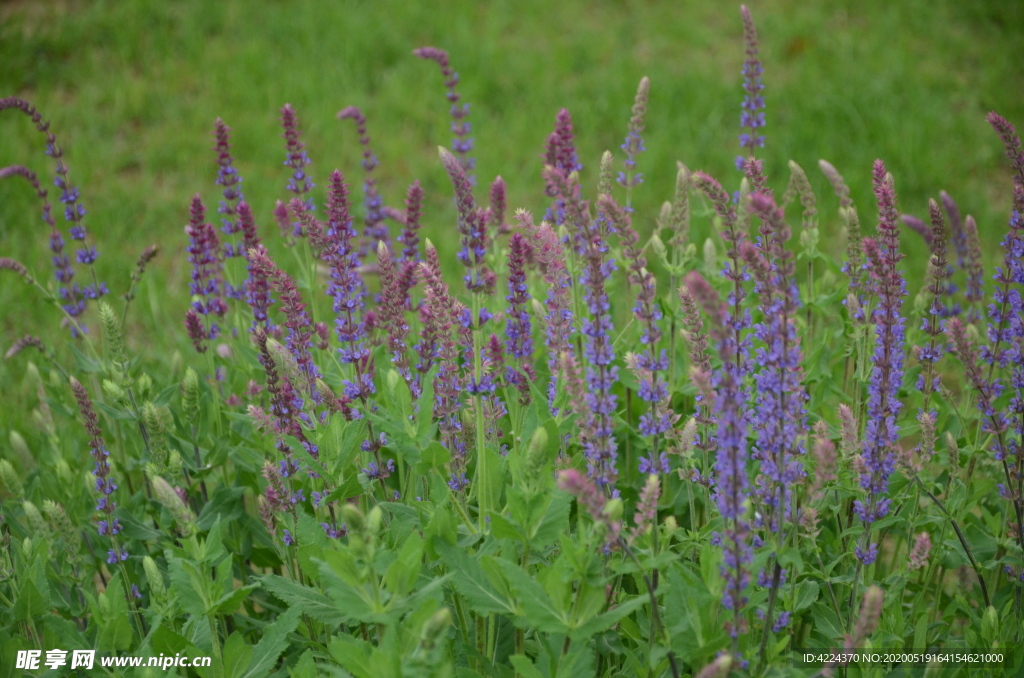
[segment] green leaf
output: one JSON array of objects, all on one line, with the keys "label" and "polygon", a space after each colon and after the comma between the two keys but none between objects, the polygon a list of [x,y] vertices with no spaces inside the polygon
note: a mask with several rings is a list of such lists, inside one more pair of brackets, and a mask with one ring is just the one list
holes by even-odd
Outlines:
[{"label": "green leaf", "polygon": [[28,621],[35,617],[44,615],[48,609],[47,601],[43,597],[31,579],[26,578],[23,583],[14,606],[15,619],[19,621]]},{"label": "green leaf", "polygon": [[556,609],[541,585],[515,563],[504,559],[497,560],[506,577],[520,607],[513,621],[517,626],[531,627],[543,633],[569,633],[568,623],[563,614]]},{"label": "green leaf", "polygon": [[253,651],[252,647],[245,644],[242,634],[236,631],[229,636],[224,643],[222,650],[223,664],[222,677],[227,678],[241,678],[243,672],[250,662]]},{"label": "green leaf", "polygon": [[237,610],[238,607],[252,589],[256,588],[256,585],[248,585],[246,586],[237,588],[222,596],[213,604],[208,614],[229,614]]},{"label": "green leaf", "polygon": [[336,607],[333,601],[324,595],[291,579],[275,575],[266,575],[260,579],[260,583],[263,588],[289,606],[308,616],[329,626],[336,627],[345,623],[345,617]]},{"label": "green leaf", "polygon": [[791,612],[796,613],[801,611],[809,607],[816,601],[819,594],[820,587],[816,582],[809,580],[804,580],[797,584],[795,595],[795,601]]},{"label": "green leaf", "polygon": [[433,468],[446,468],[450,460],[450,451],[438,442],[433,441],[422,450],[419,461],[415,466],[415,472],[421,475],[427,475]]},{"label": "green leaf", "polygon": [[522,678],[545,678],[544,674],[539,671],[528,657],[524,655],[513,655],[508,658],[513,667]]},{"label": "green leaf", "polygon": [[567,530],[572,500],[572,496],[564,492],[556,492],[549,495],[550,501],[543,516],[532,532],[531,546],[536,549],[542,549],[555,543],[561,534]]},{"label": "green leaf", "polygon": [[262,630],[262,637],[252,651],[252,658],[242,678],[256,678],[269,675],[276,664],[279,656],[290,645],[289,634],[294,631],[300,619],[301,612],[298,608],[292,607],[283,613],[271,624]]},{"label": "green leaf", "polygon": [[453,575],[453,583],[456,589],[473,611],[479,614],[487,614],[504,613],[513,614],[517,611],[511,601],[504,597],[492,586],[479,562],[460,549],[442,540],[435,540],[434,546],[439,556]]},{"label": "green leaf", "polygon": [[108,653],[129,649],[133,638],[133,632],[129,619],[129,613],[125,591],[118,572],[111,580],[104,593],[99,595],[98,599],[101,615],[101,628],[98,638],[98,649]]},{"label": "green leaf", "polygon": [[347,635],[338,635],[330,644],[328,648],[332,657],[356,678],[379,678],[373,660],[373,647],[366,641]]},{"label": "green leaf", "polygon": [[631,614],[649,600],[647,596],[637,596],[601,614],[591,618],[578,626],[570,632],[570,638],[574,641],[584,641],[592,636],[611,628],[623,618]]},{"label": "green leaf", "polygon": [[246,488],[238,487],[219,486],[205,505],[197,519],[196,525],[200,531],[210,530],[219,518],[224,522],[231,522],[240,518],[244,514],[241,498]]}]

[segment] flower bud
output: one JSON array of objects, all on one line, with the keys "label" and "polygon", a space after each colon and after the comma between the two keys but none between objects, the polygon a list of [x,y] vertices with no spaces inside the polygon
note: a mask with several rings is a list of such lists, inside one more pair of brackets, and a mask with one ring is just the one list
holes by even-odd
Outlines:
[{"label": "flower bud", "polygon": [[702,255],[707,271],[717,271],[717,260],[718,258],[716,245],[710,237],[705,240]]},{"label": "flower bud", "polygon": [[383,513],[381,508],[379,505],[375,505],[371,510],[367,517],[367,526],[370,533],[375,535],[379,533],[380,528],[383,522]]},{"label": "flower bud", "polygon": [[144,399],[148,397],[153,388],[153,382],[151,377],[148,374],[144,373],[136,380],[136,392],[137,397]]},{"label": "flower bud", "polygon": [[341,513],[344,520],[348,527],[350,532],[359,533],[365,530],[366,524],[366,518],[359,508],[353,504],[349,503],[344,503],[341,508]]},{"label": "flower bud", "polygon": [[0,485],[8,495],[14,499],[21,499],[24,495],[24,487],[12,464],[6,459],[0,459]]},{"label": "flower bud", "polygon": [[607,150],[602,154],[600,165],[598,195],[610,195],[612,190],[614,167],[614,158],[611,152]]},{"label": "flower bud", "polygon": [[38,509],[31,501],[23,501],[22,506],[26,520],[32,534],[37,537],[42,538],[49,538],[51,531],[47,523]]},{"label": "flower bud", "polygon": [[127,353],[119,318],[107,302],[101,301],[99,305],[99,315],[105,341],[110,353],[110,358],[118,367],[118,371],[122,370],[127,362]]},{"label": "flower bud", "polygon": [[72,562],[77,561],[82,542],[80,534],[61,505],[51,500],[44,500],[43,510],[54,530],[61,539],[67,559]]},{"label": "flower bud", "polygon": [[452,616],[449,608],[443,607],[432,615],[423,625],[421,633],[421,644],[427,648],[432,648],[441,636],[452,623]]},{"label": "flower bud", "polygon": [[171,485],[163,477],[153,475],[150,479],[152,485],[154,497],[167,509],[178,526],[180,532],[187,537],[195,530],[195,516]]},{"label": "flower bud", "polygon": [[12,451],[17,459],[21,462],[23,466],[29,466],[33,464],[33,456],[23,436],[18,432],[12,429],[9,434],[9,440]]},{"label": "flower bud", "polygon": [[166,595],[166,588],[161,574],[158,567],[153,558],[147,555],[143,557],[143,567],[151,597],[152,599],[163,600]]},{"label": "flower bud", "polygon": [[118,384],[113,381],[105,378],[102,383],[103,391],[110,400],[117,401],[122,401],[125,397],[125,392]]},{"label": "flower bud", "polygon": [[199,402],[200,398],[198,374],[190,366],[186,371],[181,385],[182,395],[182,406],[187,420],[194,423],[198,417],[199,411]]},{"label": "flower bud", "polygon": [[602,514],[607,518],[609,522],[616,522],[621,520],[623,514],[624,506],[623,501],[619,498],[614,498],[607,501],[603,510]]},{"label": "flower bud", "polygon": [[530,469],[535,471],[542,468],[545,460],[549,437],[547,431],[544,427],[538,427],[533,433],[530,440],[527,452],[527,458]]}]

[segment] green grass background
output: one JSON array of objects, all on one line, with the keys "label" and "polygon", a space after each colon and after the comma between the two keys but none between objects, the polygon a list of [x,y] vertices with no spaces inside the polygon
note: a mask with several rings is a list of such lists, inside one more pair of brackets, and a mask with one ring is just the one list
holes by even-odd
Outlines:
[{"label": "green grass background", "polygon": [[[190,196],[199,191],[212,207],[217,199],[210,129],[219,115],[233,128],[233,149],[246,196],[273,251],[280,245],[269,209],[286,194],[278,111],[288,101],[299,110],[315,179],[323,188],[328,171],[338,166],[359,186],[359,148],[353,124],[334,118],[343,106],[360,105],[368,117],[386,203],[398,205],[409,182],[418,177],[427,191],[426,233],[450,253],[456,240],[449,185],[437,159],[436,146],[451,144],[439,70],[409,54],[416,46],[435,45],[449,50],[471,112],[481,190],[499,172],[509,182],[509,206],[544,210],[539,156],[559,108],[572,110],[586,185],[594,186],[600,152],[621,145],[636,84],[646,74],[653,83],[640,169],[648,180],[634,192],[637,225],[645,232],[672,190],[677,160],[712,173],[734,188],[743,47],[738,4],[718,2],[589,1],[447,2],[370,1],[82,2],[0,2],[0,94],[27,97],[51,120],[89,213],[86,222],[102,254],[97,269],[116,296],[124,292],[135,257],[150,242],[164,248],[128,320],[131,346],[156,361],[186,347],[181,319],[188,295],[184,232]],[[1024,130],[1024,3],[1008,0],[831,0],[827,1],[755,0],[750,5],[760,33],[767,104],[766,170],[778,191],[785,187],[791,157],[807,169],[819,194],[825,244],[833,250],[841,246],[832,197],[815,166],[826,157],[847,176],[867,229],[873,225],[870,162],[881,157],[895,176],[902,210],[924,215],[928,198],[946,188],[979,223],[988,261],[994,261],[1007,218],[1011,181],[998,140],[983,119],[994,108]],[[0,254],[24,261],[45,281],[53,277],[37,205],[24,181],[0,182]],[[41,335],[58,348],[66,341],[56,310],[45,307],[10,274],[0,279],[0,349],[27,331]],[[43,152],[43,139],[19,113],[0,115],[0,166],[20,162],[52,180],[52,165]],[[6,388],[0,428],[23,428],[23,388]],[[910,269],[922,271],[926,253],[915,235],[903,236]],[[15,385],[24,371],[24,357],[0,365],[0,383]]]}]

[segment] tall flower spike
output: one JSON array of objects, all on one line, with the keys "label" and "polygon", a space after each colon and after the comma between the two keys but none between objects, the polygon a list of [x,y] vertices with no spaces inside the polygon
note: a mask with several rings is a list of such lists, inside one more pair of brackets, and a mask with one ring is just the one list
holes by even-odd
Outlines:
[{"label": "tall flower spike", "polygon": [[[286,160],[283,164],[290,168],[292,172],[286,188],[302,201],[307,211],[313,212],[315,208],[312,197],[304,197],[316,186],[308,176],[306,169],[311,162],[306,154],[305,145],[301,140],[297,114],[291,104],[286,104],[281,110],[282,135],[286,143]],[[292,236],[300,238],[304,235],[302,225],[297,221],[293,223]]]},{"label": "tall flower spike", "polygon": [[[1001,415],[1009,432],[1007,440],[997,439],[997,458],[1002,458],[1007,477],[1007,487],[1003,488],[1003,494],[1011,499],[1015,508],[1018,541],[1024,550],[1024,150],[1013,125],[993,111],[988,116],[988,121],[1000,136],[1013,171],[1012,209],[1007,233],[1001,243],[1004,253],[1002,265],[997,267],[995,276],[996,288],[989,311],[988,337],[991,345],[985,347],[983,357],[990,365],[988,375],[991,381],[995,365],[1009,369],[1009,384],[1012,389],[1007,413]],[[992,382],[993,389],[1002,388],[998,379]]]},{"label": "tall flower spike", "polygon": [[256,274],[264,277],[277,292],[280,298],[282,310],[286,318],[285,325],[288,329],[287,346],[303,377],[305,392],[313,397],[314,401],[319,400],[318,392],[315,385],[320,373],[310,352],[314,330],[313,325],[294,280],[288,275],[279,269],[262,247],[258,247],[249,252],[249,258]]},{"label": "tall flower spike", "polygon": [[979,234],[976,221],[973,216],[967,215],[962,231],[966,241],[967,253],[967,284],[965,297],[969,309],[967,318],[972,322],[980,322],[983,316],[984,298],[984,272]]},{"label": "tall flower spike", "polygon": [[405,304],[406,292],[402,287],[402,282],[397,273],[390,249],[382,242],[377,245],[377,257],[381,288],[379,309],[381,322],[387,335],[387,347],[391,357],[391,361],[408,386],[414,399],[419,397],[422,391],[419,376],[412,370],[407,350],[407,337],[410,329],[405,316]]},{"label": "tall flower spike", "polygon": [[449,487],[454,491],[463,490],[469,483],[465,473],[466,455],[466,445],[462,435],[459,395],[466,383],[465,376],[459,365],[460,352],[458,344],[471,345],[471,339],[463,335],[467,330],[461,323],[464,307],[450,296],[447,284],[442,280],[436,249],[428,242],[426,250],[428,260],[420,264],[420,274],[425,284],[425,303],[423,312],[426,329],[435,339],[438,351],[437,358],[440,368],[434,380],[434,401],[433,415],[438,420],[441,441],[451,453],[451,462]]},{"label": "tall flower spike", "polygon": [[363,236],[359,249],[359,260],[364,259],[371,248],[375,250],[378,242],[383,242],[390,247],[390,235],[384,219],[383,202],[379,194],[374,171],[378,164],[377,158],[370,145],[370,139],[367,129],[365,116],[358,107],[348,106],[337,114],[337,119],[350,119],[356,125],[363,156],[362,165],[365,175],[363,186],[364,208],[365,212]]},{"label": "tall flower spike", "polygon": [[[98,257],[96,247],[89,246],[84,221],[86,211],[80,200],[79,189],[70,182],[62,148],[57,143],[56,137],[50,130],[50,123],[28,102],[17,97],[0,98],[0,111],[8,109],[18,110],[31,119],[37,130],[45,135],[46,152],[56,163],[54,185],[61,191],[60,200],[65,206],[64,216],[69,225],[70,238],[81,243],[76,255],[76,262],[90,267]],[[84,286],[71,282],[74,274],[68,255],[64,253],[65,242],[59,231],[53,225],[48,206],[44,201],[44,219],[51,228],[50,246],[56,271],[56,278],[59,285],[59,296],[64,309],[71,317],[78,317],[85,311],[87,300],[99,298],[109,293],[106,284],[99,281],[93,268],[92,282]],[[83,326],[72,327],[72,336],[77,336],[78,328]],[[40,189],[34,185],[41,198]]]},{"label": "tall flower spike", "polygon": [[769,529],[780,532],[786,520],[793,517],[793,486],[806,475],[799,459],[805,453],[802,435],[806,428],[806,404],[808,397],[802,378],[800,341],[796,328],[796,318],[800,305],[790,253],[784,247],[791,233],[781,210],[769,196],[755,192],[750,198],[749,208],[762,220],[756,247],[746,242],[741,249],[755,277],[763,319],[754,326],[754,335],[762,342],[755,355],[755,363],[760,367],[754,377],[755,388],[754,427],[757,432],[757,458],[762,462],[758,482],[762,498],[769,510]]},{"label": "tall flower spike", "polygon": [[222,297],[222,249],[214,227],[205,220],[205,209],[200,197],[197,193],[191,201],[189,225],[184,229],[190,240],[188,249],[190,262],[192,266],[190,289],[192,296],[192,308],[202,321],[206,340],[211,340],[219,336],[220,330],[215,318],[224,316],[227,311],[227,307]]},{"label": "tall flower spike", "polygon": [[[545,152],[542,156],[546,168],[559,172],[563,180],[572,173],[582,170],[582,165],[579,161],[574,143],[573,127],[570,112],[563,108],[557,114],[555,128],[546,141]],[[566,222],[566,210],[565,200],[554,183],[545,177],[545,191],[548,196],[555,199],[544,215],[544,221],[552,223],[557,227]]]},{"label": "tall flower spike", "polygon": [[522,233],[515,233],[510,240],[508,292],[506,299],[509,305],[506,310],[506,340],[505,344],[511,363],[507,367],[505,377],[507,382],[515,387],[524,399],[529,399],[530,383],[534,381],[532,325],[528,309],[531,299],[528,289],[525,267],[527,259],[532,252],[532,248]]},{"label": "tall flower spike", "polygon": [[745,95],[742,106],[740,125],[743,130],[739,137],[741,149],[745,149],[745,155],[738,156],[736,161],[738,169],[742,169],[747,158],[755,156],[755,149],[764,146],[765,137],[759,133],[765,126],[765,115],[763,111],[765,104],[762,94],[764,87],[761,79],[762,65],[758,55],[759,49],[757,31],[749,10],[744,4],[741,8],[746,58],[742,70]]},{"label": "tall flower spike", "polygon": [[531,213],[521,209],[516,215],[519,228],[527,233],[533,241],[535,258],[548,290],[545,306],[547,313],[545,317],[545,345],[547,349],[549,377],[547,392],[549,407],[556,416],[559,410],[554,405],[558,389],[558,383],[561,375],[560,358],[563,354],[573,356],[575,352],[571,337],[573,330],[571,303],[571,281],[566,268],[566,260],[560,239],[547,222],[535,225]]},{"label": "tall flower spike", "polygon": [[439,154],[443,165],[454,187],[458,230],[461,236],[461,248],[457,256],[467,270],[464,280],[467,288],[470,292],[488,294],[492,291],[495,283],[494,273],[487,267],[485,260],[488,246],[487,221],[483,210],[477,208],[472,193],[472,185],[462,165],[447,149],[439,146]]},{"label": "tall flower spike", "polygon": [[274,330],[274,326],[269,317],[269,308],[274,302],[270,292],[269,282],[263,272],[253,265],[249,253],[256,249],[263,249],[261,244],[250,206],[243,200],[238,207],[239,223],[243,238],[243,253],[246,258],[246,265],[248,277],[244,284],[245,298],[253,313],[253,323],[252,327],[261,326],[268,331]]},{"label": "tall flower spike", "polygon": [[499,175],[492,183],[490,190],[489,201],[490,221],[494,226],[497,233],[502,234],[507,234],[511,232],[511,226],[505,222],[506,202],[506,184],[503,178]]},{"label": "tall flower spike", "polygon": [[879,307],[873,315],[876,337],[868,399],[867,420],[863,444],[864,469],[860,479],[861,488],[866,492],[866,498],[855,500],[854,511],[867,527],[855,552],[863,564],[872,564],[877,556],[877,544],[870,542],[870,525],[887,515],[891,500],[886,496],[889,478],[895,469],[899,436],[898,416],[902,408],[898,395],[904,372],[904,352],[905,322],[901,314],[903,298],[906,294],[905,283],[897,265],[903,257],[899,250],[899,218],[892,179],[881,160],[876,160],[873,170],[873,182],[879,212],[878,241],[867,240],[865,244],[871,264]]},{"label": "tall flower spike", "polygon": [[[217,154],[218,173],[216,184],[223,187],[223,196],[218,211],[222,216],[222,232],[228,237],[224,246],[225,256],[229,258],[244,255],[245,250],[238,248],[234,237],[242,228],[239,220],[238,209],[240,202],[244,201],[244,196],[240,188],[242,179],[233,165],[229,138],[230,128],[218,117],[214,125],[215,150]],[[225,289],[227,296],[235,298],[243,298],[244,290],[241,286],[238,290]]]},{"label": "tall flower spike", "polygon": [[[636,159],[640,152],[646,150],[643,143],[642,135],[645,129],[645,117],[649,97],[650,81],[645,75],[639,83],[635,98],[626,138],[621,147],[625,154],[625,170],[619,173],[617,180],[619,184],[627,188],[627,196],[629,189],[643,182],[642,174],[635,172],[636,164]],[[627,209],[631,208],[630,202],[627,198]]]},{"label": "tall flower spike", "polygon": [[70,382],[87,432],[90,438],[89,445],[94,464],[92,473],[95,478],[95,488],[99,496],[95,510],[101,513],[102,517],[98,524],[98,533],[102,536],[110,536],[113,546],[108,552],[108,564],[114,564],[127,560],[128,552],[119,548],[117,536],[123,529],[118,519],[112,516],[117,506],[113,496],[118,487],[114,478],[111,474],[110,454],[106,447],[99,425],[99,420],[86,388],[72,376]]},{"label": "tall flower spike", "polygon": [[840,202],[839,214],[845,226],[846,248],[847,257],[841,269],[849,278],[849,291],[855,303],[848,303],[849,299],[843,301],[844,305],[853,306],[849,309],[853,320],[865,321],[862,277],[865,265],[859,218],[848,188],[843,178],[833,165],[824,160],[819,160],[819,167],[832,186]]},{"label": "tall flower spike", "polygon": [[946,231],[941,209],[936,201],[929,200],[930,231],[932,242],[932,255],[930,259],[928,292],[929,300],[926,314],[921,323],[921,328],[929,338],[927,344],[917,350],[917,357],[924,367],[918,379],[917,387],[924,395],[924,413],[931,413],[931,396],[939,388],[939,378],[935,374],[935,364],[943,356],[945,341],[939,340],[943,333],[941,317],[944,309],[943,302],[946,292],[946,280],[949,273],[946,257]]},{"label": "tall flower spike", "polygon": [[414,55],[420,58],[433,61],[437,63],[445,80],[444,84],[447,90],[446,97],[450,105],[450,115],[452,119],[451,130],[453,134],[452,147],[471,185],[475,182],[472,172],[476,160],[469,155],[473,148],[473,140],[470,136],[471,126],[467,120],[469,113],[469,104],[459,104],[460,96],[456,90],[459,80],[458,73],[451,68],[448,54],[445,50],[434,47],[422,47],[413,51]]}]

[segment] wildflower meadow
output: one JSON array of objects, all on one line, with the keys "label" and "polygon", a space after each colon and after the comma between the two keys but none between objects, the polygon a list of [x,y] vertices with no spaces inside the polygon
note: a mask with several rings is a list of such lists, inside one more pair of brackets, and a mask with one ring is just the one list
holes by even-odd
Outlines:
[{"label": "wildflower meadow", "polygon": [[[274,195],[252,195],[232,120],[211,120],[209,154],[191,160],[190,189],[176,198],[180,221],[108,276],[96,264],[112,247],[88,210],[90,186],[79,180],[71,142],[28,97],[0,97],[2,135],[32,138],[37,157],[17,159],[0,147],[0,179],[33,200],[32,229],[46,255],[29,262],[0,251],[0,281],[41,310],[16,317],[21,338],[4,347],[7,372],[32,392],[0,456],[0,675],[126,675],[560,678],[602,676],[1020,676],[1024,670],[1024,153],[1016,121],[991,111],[987,144],[1003,158],[999,223],[979,223],[966,206],[984,199],[938,188],[921,214],[900,207],[901,177],[879,159],[869,166],[840,167],[823,160],[767,170],[763,150],[772,144],[772,63],[762,58],[755,18],[746,6],[726,15],[742,36],[742,85],[727,104],[739,122],[727,173],[702,171],[700,157],[659,168],[645,163],[648,110],[656,83],[642,76],[621,107],[621,144],[594,158],[581,154],[574,112],[555,103],[537,144],[531,184],[517,187],[478,168],[479,126],[454,54],[440,46],[409,45],[406,55],[435,96],[415,103],[435,116],[438,148],[422,150],[447,182],[413,181],[396,193],[375,150],[378,136],[394,135],[354,101],[337,112],[335,125],[358,140],[360,154],[337,169],[308,142],[308,117],[299,106],[278,102]],[[155,314],[161,297],[189,299],[186,311],[151,327],[184,348],[155,363],[131,328]],[[655,214],[638,209],[648,175],[670,172],[675,182]],[[151,270],[178,251],[187,281],[156,290]]]}]

